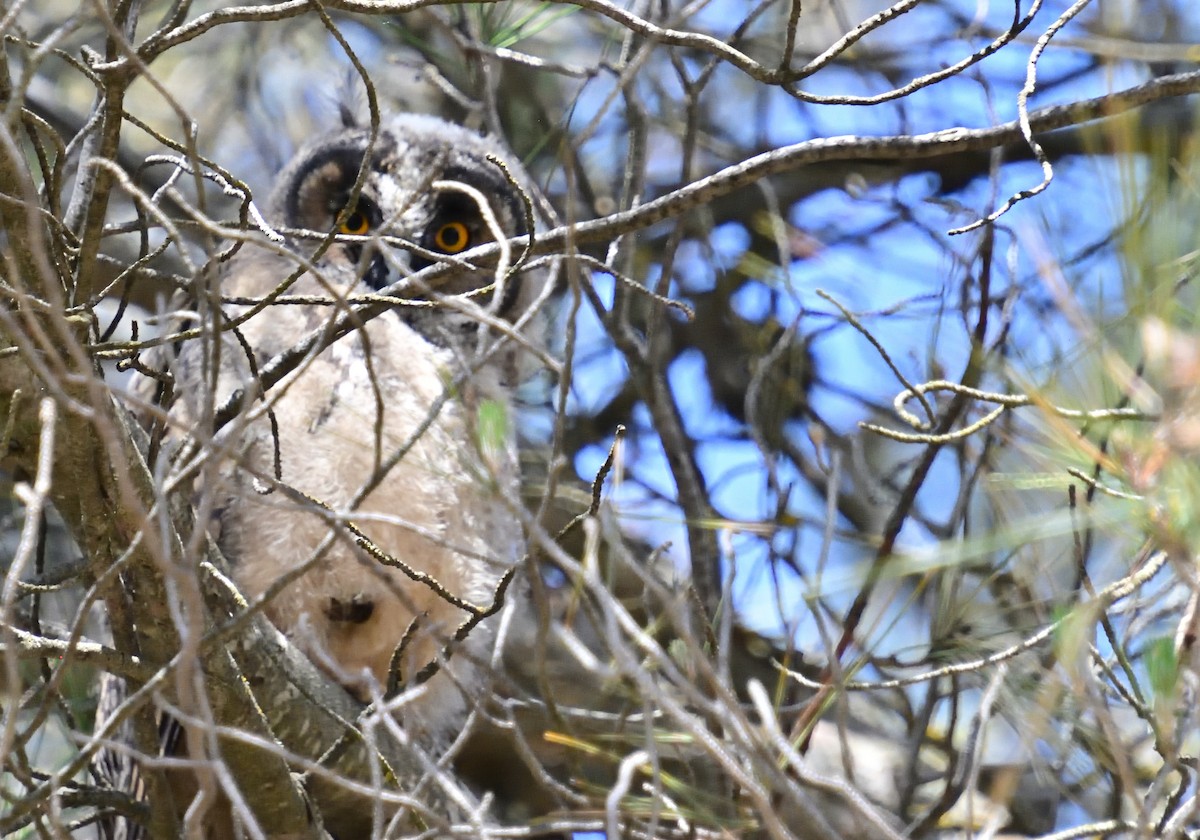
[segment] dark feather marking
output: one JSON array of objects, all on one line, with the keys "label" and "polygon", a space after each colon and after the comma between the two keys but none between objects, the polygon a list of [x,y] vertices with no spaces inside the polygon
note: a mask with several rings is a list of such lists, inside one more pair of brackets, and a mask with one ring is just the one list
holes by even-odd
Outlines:
[{"label": "dark feather marking", "polygon": [[321,409],[310,425],[308,430],[310,434],[314,433],[322,427],[330,418],[338,402],[337,392],[332,391],[329,399]]},{"label": "dark feather marking", "polygon": [[375,608],[375,604],[373,600],[368,599],[361,595],[356,595],[350,601],[345,601],[335,598],[331,598],[325,614],[331,621],[358,624],[363,624],[371,618]]}]

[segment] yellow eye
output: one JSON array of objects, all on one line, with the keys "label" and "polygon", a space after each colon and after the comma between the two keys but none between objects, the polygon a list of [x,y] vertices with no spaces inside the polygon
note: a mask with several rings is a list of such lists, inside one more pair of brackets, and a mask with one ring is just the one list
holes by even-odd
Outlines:
[{"label": "yellow eye", "polygon": [[369,231],[370,227],[369,219],[365,213],[360,210],[355,210],[346,219],[340,227],[340,232],[344,234],[355,235],[364,235]]},{"label": "yellow eye", "polygon": [[440,226],[434,235],[433,242],[437,249],[449,254],[459,253],[468,247],[470,240],[470,234],[468,229],[462,222],[449,222]]}]

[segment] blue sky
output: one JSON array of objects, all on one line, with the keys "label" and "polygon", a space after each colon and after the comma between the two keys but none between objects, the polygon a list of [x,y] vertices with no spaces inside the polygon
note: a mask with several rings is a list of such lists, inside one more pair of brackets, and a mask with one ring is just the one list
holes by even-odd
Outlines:
[{"label": "blue sky", "polygon": [[[953,315],[964,270],[952,255],[972,253],[979,234],[951,237],[945,232],[1042,178],[1036,163],[1016,163],[1005,167],[995,185],[981,178],[956,195],[943,195],[933,177],[919,173],[855,193],[826,189],[787,209],[788,221],[825,243],[821,251],[787,266],[787,278],[763,277],[742,287],[733,303],[748,318],[772,315],[787,325],[799,316],[801,332],[820,331],[812,346],[821,380],[836,387],[816,387],[811,404],[838,431],[851,434],[867,415],[861,399],[847,397],[844,390],[886,406],[901,386],[872,346],[850,327],[829,328],[841,316],[815,292],[824,289],[852,311],[868,312],[900,307],[900,313],[864,320],[908,378],[921,382],[939,367],[950,377],[958,376],[970,346],[966,323]],[[1015,85],[1023,79],[1025,51],[1019,46],[985,62],[988,87],[970,79],[953,80],[894,105],[874,107],[807,107],[779,94],[769,100],[771,141],[783,144],[826,134],[877,134],[982,125],[1013,115]],[[1103,237],[1113,224],[1117,201],[1073,202],[1080,191],[1117,180],[1104,161],[1061,162],[1050,190],[1037,200],[1017,205],[1000,223],[994,294],[1013,284],[1028,287],[1038,271],[1022,242],[1038,240],[1051,256],[1068,256],[1077,245]],[[768,516],[775,502],[764,486],[760,455],[750,442],[713,439],[736,428],[731,419],[712,405],[699,354],[683,354],[668,373],[690,433],[701,441],[697,456],[713,489],[716,508],[729,519],[756,521]],[[655,492],[649,495],[627,486],[611,495],[638,534],[682,548],[682,525],[657,495],[672,493],[664,456],[649,434],[641,437],[630,472]],[[781,632],[789,621],[761,604],[775,604],[774,586],[800,586],[787,572],[774,576],[754,567],[766,558],[767,544],[753,536],[735,539],[739,552],[739,603],[744,620],[762,631]],[[618,353],[602,351],[608,342],[593,317],[585,314],[581,323],[578,374],[574,391],[580,411],[600,404],[625,375]],[[711,288],[717,272],[736,264],[748,236],[736,224],[715,229],[706,249],[684,245],[677,256],[675,293]],[[1033,317],[1017,321],[1020,369],[1035,378],[1076,338],[1062,320]],[[1120,260],[1104,252],[1073,268],[1085,290],[1105,288],[1107,307],[1120,307]],[[944,507],[957,490],[957,473],[947,459],[940,460],[921,500],[927,511]],[[879,86],[850,70],[817,75],[808,89],[823,93],[871,93]],[[1099,94],[1134,80],[1133,74],[1088,75],[1056,91],[1055,99]],[[784,470],[783,482],[796,484],[788,503],[794,515],[821,521],[824,501]],[[1051,52],[1041,61],[1041,77],[1049,79],[1078,69],[1079,53]],[[599,446],[582,453],[575,466],[585,479],[595,474],[607,451]],[[836,544],[833,558],[851,565],[862,558],[862,546]],[[915,525],[904,532],[901,546],[922,547],[932,539]],[[623,143],[616,133],[597,140],[597,154],[609,154]],[[604,96],[583,97],[576,120],[588,122],[587,104]],[[810,450],[802,423],[792,424],[800,448]],[[594,281],[605,297],[611,294],[611,279],[598,275]],[[818,535],[802,533],[798,545],[811,548]],[[719,105],[738,124],[733,104]],[[910,215],[910,221],[896,221],[898,207]],[[743,113],[742,125],[755,122]]]}]

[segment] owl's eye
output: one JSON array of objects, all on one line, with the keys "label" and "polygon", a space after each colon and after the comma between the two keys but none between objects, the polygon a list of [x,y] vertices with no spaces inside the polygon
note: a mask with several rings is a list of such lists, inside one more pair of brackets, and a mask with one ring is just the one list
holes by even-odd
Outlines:
[{"label": "owl's eye", "polygon": [[350,194],[335,195],[329,206],[329,213],[335,217],[344,211],[346,215],[336,231],[340,234],[358,236],[364,236],[381,225],[382,215],[374,202],[366,195],[354,196],[352,202]]},{"label": "owl's eye", "polygon": [[369,219],[365,213],[360,210],[355,210],[346,219],[339,228],[340,232],[344,234],[355,235],[363,235],[367,233],[370,227]]},{"label": "owl's eye", "polygon": [[344,234],[355,235],[364,235],[370,230],[370,222],[366,213],[361,210],[355,209],[346,219],[339,228],[339,231]]},{"label": "owl's eye", "polygon": [[434,234],[433,241],[436,248],[447,254],[456,254],[466,249],[470,243],[470,233],[467,227],[463,223],[455,221],[442,224]]}]

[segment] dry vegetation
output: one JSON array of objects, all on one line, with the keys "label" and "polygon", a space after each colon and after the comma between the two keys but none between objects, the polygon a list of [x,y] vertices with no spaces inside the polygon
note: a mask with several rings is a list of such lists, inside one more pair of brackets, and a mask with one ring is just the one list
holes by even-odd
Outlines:
[{"label": "dry vegetation", "polygon": [[[0,451],[6,497],[0,521],[0,798],[0,837],[93,837],[98,813],[133,815],[164,839],[184,830],[166,797],[156,720],[166,710],[185,726],[202,790],[230,792],[248,837],[567,836],[579,830],[634,837],[1194,837],[1197,831],[1197,685],[1200,336],[1191,270],[1199,205],[1190,158],[1195,49],[1171,44],[1199,26],[1189,3],[920,1],[459,3],[341,0],[225,6],[215,0],[41,0],[0,3],[0,255]],[[378,108],[436,113],[507,139],[543,187],[561,218],[533,253],[566,255],[557,374],[527,388],[525,506],[537,610],[508,648],[496,696],[480,697],[469,735],[441,757],[411,747],[387,709],[363,707],[286,644],[233,590],[216,547],[192,522],[191,479],[221,452],[203,447],[187,471],[159,456],[121,408],[151,346],[190,336],[159,336],[152,314],[217,269],[234,242],[268,236],[256,212],[274,173],[302,141],[335,122],[339,102],[371,118]],[[153,806],[105,785],[88,770],[99,749],[141,754]],[[116,719],[92,728],[100,672],[123,676],[132,688]],[[276,378],[304,355],[273,359]],[[384,307],[365,302],[353,317],[376,317]]]}]

